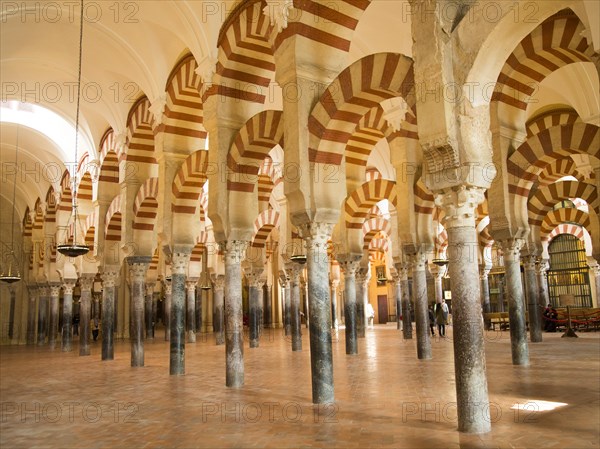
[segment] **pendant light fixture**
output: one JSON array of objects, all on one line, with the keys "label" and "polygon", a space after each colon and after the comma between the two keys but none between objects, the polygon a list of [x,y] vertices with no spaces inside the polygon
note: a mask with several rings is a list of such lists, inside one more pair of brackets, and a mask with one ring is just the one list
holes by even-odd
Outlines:
[{"label": "pendant light fixture", "polygon": [[[290,258],[291,261],[297,263],[301,265],[305,264],[307,261],[307,257],[303,250],[303,242],[297,234],[295,238],[293,233],[292,236],[292,240],[293,252]],[[296,241],[300,242],[298,246],[296,246]]]},{"label": "pendant light fixture", "polygon": [[10,258],[8,272],[3,271],[0,275],[0,281],[10,284],[17,282],[21,280],[17,260],[14,253],[14,223],[16,204],[16,185],[18,173],[18,162],[19,140],[19,127],[17,124],[16,138],[15,161],[15,176],[13,186],[13,194],[11,222],[11,245]]},{"label": "pendant light fixture", "polygon": [[79,59],[78,70],[77,93],[76,119],[75,134],[75,166],[73,171],[72,182],[72,205],[73,227],[73,243],[62,244],[57,246],[57,251],[66,256],[71,257],[76,257],[87,254],[90,249],[86,244],[77,244],[77,228],[78,216],[77,193],[78,150],[79,119],[80,111],[82,53],[84,15],[83,0],[81,0],[80,32],[79,39]]}]

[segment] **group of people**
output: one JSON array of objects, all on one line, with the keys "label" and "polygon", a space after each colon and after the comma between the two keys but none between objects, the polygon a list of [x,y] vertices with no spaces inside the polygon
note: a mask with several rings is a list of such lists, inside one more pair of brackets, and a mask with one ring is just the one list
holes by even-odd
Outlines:
[{"label": "group of people", "polygon": [[445,327],[448,321],[449,309],[444,299],[443,298],[441,303],[437,303],[434,310],[434,307],[430,305],[428,313],[429,313],[429,318],[431,334],[433,336],[435,336],[435,327],[437,323],[438,335],[441,337],[445,337]]}]

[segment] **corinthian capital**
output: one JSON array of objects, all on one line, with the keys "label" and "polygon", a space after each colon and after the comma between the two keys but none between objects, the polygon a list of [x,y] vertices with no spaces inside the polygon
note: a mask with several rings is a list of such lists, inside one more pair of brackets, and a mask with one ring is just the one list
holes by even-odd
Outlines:
[{"label": "corinthian capital", "polygon": [[290,12],[294,8],[293,4],[293,0],[266,0],[267,6],[263,7],[263,12],[270,20],[271,25],[275,27],[279,34],[283,29],[287,28]]},{"label": "corinthian capital", "polygon": [[477,187],[467,186],[462,186],[439,192],[434,193],[435,204],[445,212],[444,223],[446,228],[470,226],[475,226],[476,212],[477,206],[485,200],[485,189]]}]

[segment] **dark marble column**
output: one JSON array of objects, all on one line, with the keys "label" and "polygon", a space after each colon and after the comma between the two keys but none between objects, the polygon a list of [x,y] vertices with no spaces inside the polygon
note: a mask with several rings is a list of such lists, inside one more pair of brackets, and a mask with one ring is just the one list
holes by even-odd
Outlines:
[{"label": "dark marble column", "polygon": [[[482,309],[484,314],[490,313],[491,309],[489,289],[489,279],[488,277],[490,269],[482,265],[480,275],[480,281]],[[488,319],[484,319],[484,325],[486,330],[489,330],[491,327],[491,321]]]},{"label": "dark marble column", "polygon": [[303,267],[296,263],[292,263],[289,271],[290,277],[290,309],[291,327],[292,347],[292,351],[302,351],[301,327],[300,306],[301,299],[300,286],[300,275]]},{"label": "dark marble column", "polygon": [[262,287],[263,283],[261,280],[263,270],[253,270],[246,273],[249,285],[249,348],[255,348],[259,347],[260,325],[260,307]]},{"label": "dark marble column", "polygon": [[399,264],[399,270],[401,282],[402,306],[403,335],[403,339],[412,339],[412,327],[411,308],[410,293],[408,275],[408,271],[410,266],[407,264]]},{"label": "dark marble column", "polygon": [[145,277],[152,257],[138,256],[134,257],[128,257],[127,260],[129,266],[130,286],[131,297],[130,298],[130,330],[131,352],[131,367],[144,367],[144,312],[146,291],[145,282]]},{"label": "dark marble column", "polygon": [[402,321],[401,317],[402,313],[402,298],[401,277],[399,272],[397,269],[392,271],[392,275],[394,282],[394,296],[395,300],[396,316],[397,330],[402,330]]},{"label": "dark marble column", "polygon": [[58,335],[59,307],[60,287],[61,289],[60,283],[50,283],[49,286],[50,295],[49,318],[49,322],[48,341],[50,348],[54,349],[55,348]]},{"label": "dark marble column", "polygon": [[344,306],[345,328],[345,337],[346,355],[358,354],[357,326],[357,301],[358,299],[356,273],[359,268],[359,260],[344,260],[340,262],[340,267],[343,271],[344,275],[344,296],[345,302]]},{"label": "dark marble column", "polygon": [[264,298],[264,327],[270,327],[272,323],[271,314],[272,316],[272,306],[271,308],[272,300],[272,285],[269,284],[265,285]]},{"label": "dark marble column", "polygon": [[425,254],[418,253],[410,257],[412,263],[413,277],[413,290],[415,301],[415,316],[417,340],[417,351],[418,359],[428,360],[432,358],[431,344],[430,339],[430,329],[429,324],[426,273],[427,258]]},{"label": "dark marble column", "polygon": [[16,293],[16,287],[12,285],[8,287],[10,296],[9,314],[8,329],[8,337],[11,341],[14,337],[14,317],[15,313]]},{"label": "dark marble column", "polygon": [[332,329],[337,330],[339,325],[338,314],[338,294],[339,280],[331,280],[331,287],[330,291],[331,297],[331,309],[332,325]]},{"label": "dark marble column", "polygon": [[73,298],[73,290],[77,282],[77,279],[63,279],[63,314],[62,337],[62,343],[61,348],[63,352],[68,352],[72,351],[72,340]]},{"label": "dark marble column", "polygon": [[305,324],[307,329],[309,328],[310,318],[309,308],[308,301],[308,286],[307,282],[303,279],[302,278],[301,285],[301,289],[304,301],[305,319]]},{"label": "dark marble column", "polygon": [[285,283],[284,298],[284,332],[285,336],[291,336],[291,287],[289,279],[289,275],[287,272],[286,274],[288,277]]},{"label": "dark marble column", "polygon": [[212,282],[213,286],[213,301],[214,313],[213,322],[216,345],[223,345],[225,342],[225,338],[224,331],[225,333],[224,320],[224,294],[225,278],[223,275],[213,276]]},{"label": "dark marble column", "polygon": [[90,334],[91,305],[92,291],[95,276],[85,274],[80,277],[80,289],[81,293],[80,300],[80,309],[79,356],[85,356],[90,355],[90,348],[89,344]]},{"label": "dark marble column", "polygon": [[154,292],[155,282],[150,282],[145,284],[146,292],[144,308],[145,328],[145,339],[154,339],[154,319],[153,310],[154,296]]},{"label": "dark marble column", "polygon": [[367,270],[363,268],[358,268],[355,276],[356,282],[356,320],[357,338],[365,338],[365,321],[364,294],[365,282],[367,274]]},{"label": "dark marble column", "polygon": [[153,293],[152,302],[152,317],[151,338],[154,339],[155,337],[155,331],[158,319],[158,305],[160,294],[159,292],[155,292]]},{"label": "dark marble column", "polygon": [[224,253],[225,265],[225,333],[226,357],[226,386],[236,388],[243,386],[244,382],[243,330],[242,283],[241,262],[245,255],[247,241],[233,241],[221,242],[221,247]]},{"label": "dark marble column", "polygon": [[188,268],[191,250],[190,252],[177,252],[173,253],[171,266],[172,274],[172,293],[170,315],[170,375],[181,375],[185,374],[185,343],[186,297],[187,297],[185,285],[186,281],[186,273]]},{"label": "dark marble column", "polygon": [[114,319],[115,313],[115,293],[118,276],[118,271],[104,271],[102,275],[103,284],[102,285],[102,317],[101,321],[102,333],[102,360],[114,360],[114,328],[115,323]]},{"label": "dark marble column", "polygon": [[496,308],[497,306],[497,312],[504,312],[504,286],[505,282],[504,279],[498,279],[497,286],[498,292]]},{"label": "dark marble column", "polygon": [[506,275],[509,316],[509,320],[511,343],[512,361],[514,365],[529,365],[529,358],[525,316],[524,295],[521,279],[520,266],[520,250],[524,242],[520,239],[511,239],[500,242],[503,250],[505,270]]},{"label": "dark marble column", "polygon": [[[194,304],[194,315],[193,319],[195,327],[195,333],[203,333],[203,319],[202,315],[203,301],[203,296],[208,293],[208,290],[203,290],[198,286],[195,291]],[[206,314],[210,316],[210,312]],[[208,309],[208,302],[207,303],[207,311]],[[208,296],[206,296],[207,300],[208,301]]]},{"label": "dark marble column", "polygon": [[44,345],[46,342],[46,336],[48,329],[48,321],[47,317],[48,313],[48,301],[49,289],[46,285],[42,285],[37,289],[39,290],[38,305],[38,315],[37,338],[37,345]]},{"label": "dark marble column", "polygon": [[475,226],[476,208],[484,199],[484,189],[459,187],[455,189],[446,191],[435,196],[436,203],[445,213],[444,224],[448,234],[448,267],[452,293],[453,337],[458,424],[459,432],[474,433],[484,433],[491,430],[490,408],[489,404],[486,369],[483,323],[481,315],[481,296],[479,280],[478,253],[478,237]]},{"label": "dark marble column", "polygon": [[164,280],[164,286],[165,294],[163,308],[164,306],[163,316],[163,320],[165,329],[164,341],[170,341],[170,328],[171,322],[170,315],[171,317],[172,297],[172,280],[170,279],[168,280]]},{"label": "dark marble column", "polygon": [[[540,259],[536,267],[536,273],[538,281],[539,295],[539,302],[542,306],[546,306],[550,303],[548,287],[546,273],[549,267],[549,263],[548,259]],[[545,327],[544,321],[542,318],[540,325],[541,329]]]},{"label": "dark marble column", "polygon": [[306,241],[309,300],[311,373],[312,383],[312,401],[316,404],[330,403],[334,402],[334,387],[332,353],[331,319],[330,310],[329,285],[329,259],[327,251],[327,245],[334,224],[324,223],[311,223],[298,226],[302,237]]},{"label": "dark marble column", "polygon": [[186,282],[186,325],[187,339],[188,343],[195,343],[196,341],[196,290],[198,279],[196,278],[189,278]]},{"label": "dark marble column", "polygon": [[529,322],[530,338],[531,342],[542,342],[541,312],[539,302],[539,292],[536,271],[536,267],[537,257],[532,255],[528,255],[524,257],[524,262],[525,282],[527,291],[528,309]]},{"label": "dark marble column", "polygon": [[35,345],[36,319],[35,321],[36,313],[36,301],[38,297],[39,291],[38,287],[34,284],[30,284],[27,286],[28,292],[28,302],[27,325],[27,332],[26,345]]}]

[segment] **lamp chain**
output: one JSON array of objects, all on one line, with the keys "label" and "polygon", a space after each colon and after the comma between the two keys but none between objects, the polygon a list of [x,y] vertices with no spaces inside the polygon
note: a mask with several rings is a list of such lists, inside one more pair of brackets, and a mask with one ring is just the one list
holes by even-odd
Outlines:
[{"label": "lamp chain", "polygon": [[76,245],[77,235],[77,222],[78,218],[77,209],[77,182],[78,160],[78,146],[79,124],[80,108],[81,86],[82,62],[83,27],[84,19],[84,15],[83,0],[81,0],[80,30],[79,39],[79,53],[78,70],[77,93],[76,113],[75,156],[75,162],[72,193],[73,197],[72,202],[74,218],[73,227],[73,244]]}]

